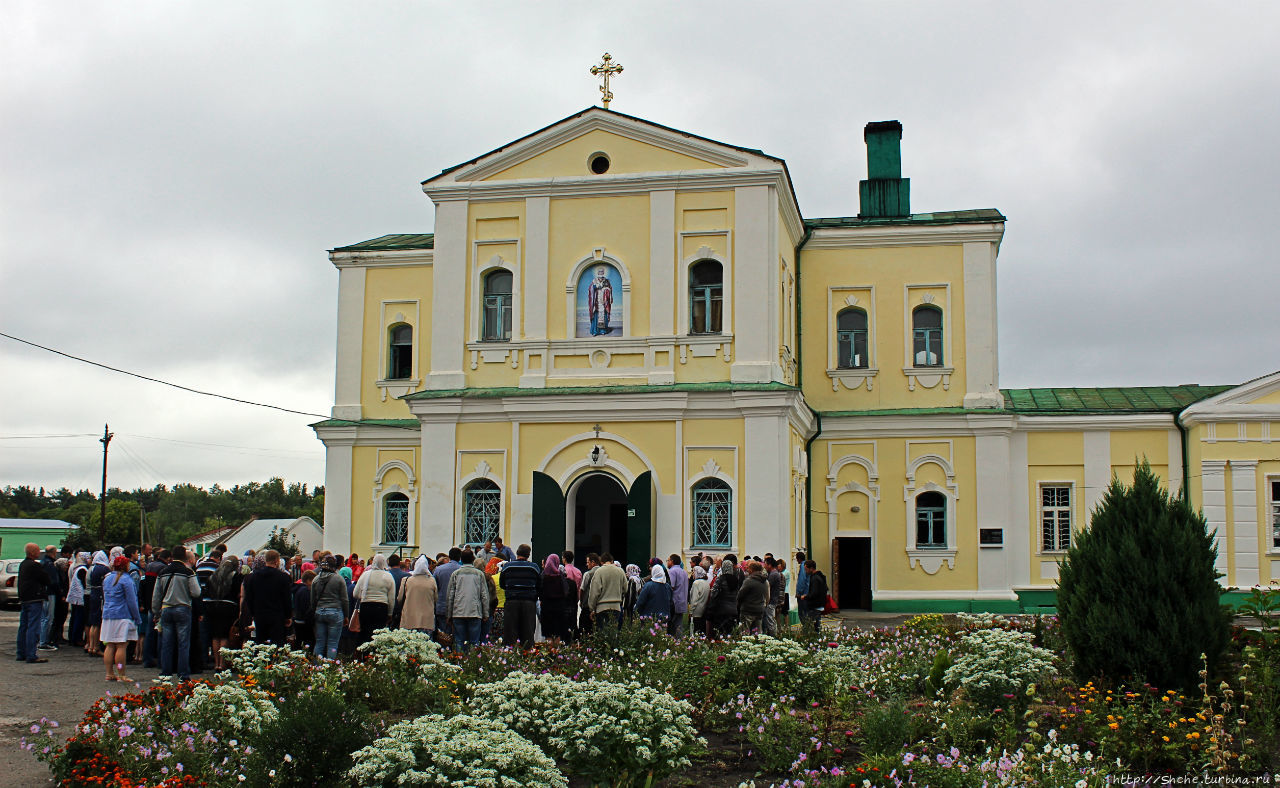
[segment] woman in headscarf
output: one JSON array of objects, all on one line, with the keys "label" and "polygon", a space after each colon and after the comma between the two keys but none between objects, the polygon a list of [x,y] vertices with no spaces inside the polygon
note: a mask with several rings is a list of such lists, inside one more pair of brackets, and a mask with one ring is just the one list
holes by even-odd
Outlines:
[{"label": "woman in headscarf", "polygon": [[656,619],[664,623],[669,618],[672,606],[672,594],[666,573],[661,564],[651,566],[650,582],[645,583],[640,591],[636,604],[636,616]]},{"label": "woman in headscarf", "polygon": [[623,600],[623,608],[629,621],[634,618],[636,602],[642,585],[639,567],[635,564],[628,564],[625,569],[627,584]]},{"label": "woman in headscarf", "polygon": [[432,635],[435,629],[435,607],[438,595],[438,586],[430,570],[430,561],[424,556],[419,556],[414,565],[412,574],[401,583],[397,604],[400,610],[400,627]]},{"label": "woman in headscarf", "polygon": [[357,645],[368,642],[375,631],[386,627],[389,620],[391,608],[396,596],[395,580],[389,571],[386,555],[379,553],[373,556],[371,566],[360,574],[355,586],[354,595],[360,610],[360,631]]},{"label": "woman in headscarf", "polygon": [[706,622],[705,615],[710,592],[710,585],[707,579],[706,569],[696,564],[693,568],[693,580],[691,584],[689,598],[689,613],[693,620],[693,631],[704,636],[706,635]]},{"label": "woman in headscarf", "polygon": [[141,617],[137,601],[137,591],[132,577],[128,573],[131,562],[122,554],[112,559],[112,575],[102,583],[104,602],[101,625],[101,639],[103,643],[103,658],[107,681],[129,681],[125,672],[126,654],[126,643],[137,640]]},{"label": "woman in headscarf", "polygon": [[238,557],[233,554],[224,557],[209,580],[205,592],[204,609],[210,632],[214,669],[220,671],[225,669],[221,649],[228,645],[231,627],[237,619],[244,576],[240,572],[240,562]]},{"label": "woman in headscarf", "polygon": [[85,651],[92,656],[102,656],[101,642],[99,637],[102,618],[103,598],[102,582],[110,572],[110,562],[107,555],[104,551],[99,550],[94,553],[93,562],[89,574],[89,608],[87,612],[88,634]]},{"label": "woman in headscarf", "polygon": [[730,635],[737,622],[737,595],[743,580],[742,573],[736,568],[737,560],[733,554],[727,554],[722,559],[709,597],[706,615],[709,626],[709,634],[724,636]]},{"label": "woman in headscarf", "polygon": [[541,604],[541,622],[543,635],[548,639],[555,638],[563,641],[568,639],[570,607],[570,599],[576,597],[571,590],[572,582],[563,571],[558,554],[551,554],[545,560],[543,569],[542,586],[539,596]]},{"label": "woman in headscarf", "polygon": [[[485,574],[489,597],[489,616],[482,621],[480,642],[490,642],[490,632],[495,630],[502,631],[501,621],[497,618],[501,613],[501,608],[499,602],[499,595],[502,591],[497,584],[497,565],[494,561],[502,561],[495,555],[491,555],[488,559],[476,557],[474,565]],[[494,566],[494,572],[489,572],[490,566]]]},{"label": "woman in headscarf", "polygon": [[87,586],[91,554],[87,552],[79,552],[76,556],[76,560],[69,573],[69,581],[66,599],[70,609],[70,622],[69,641],[72,646],[85,646],[86,599],[88,592]]}]

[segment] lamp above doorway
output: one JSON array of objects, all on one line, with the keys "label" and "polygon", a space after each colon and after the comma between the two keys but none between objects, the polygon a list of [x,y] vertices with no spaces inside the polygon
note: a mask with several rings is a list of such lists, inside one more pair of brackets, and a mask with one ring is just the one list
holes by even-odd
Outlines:
[{"label": "lamp above doorway", "polygon": [[[590,461],[592,465],[599,465],[602,459],[605,455],[601,446],[597,443],[590,452]],[[597,442],[598,441],[602,427],[598,423],[593,426]]]}]

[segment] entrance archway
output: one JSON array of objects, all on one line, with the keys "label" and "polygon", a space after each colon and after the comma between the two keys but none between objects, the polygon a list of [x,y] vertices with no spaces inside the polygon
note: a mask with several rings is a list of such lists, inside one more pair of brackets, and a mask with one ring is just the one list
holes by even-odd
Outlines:
[{"label": "entrance archway", "polygon": [[575,555],[575,564],[585,569],[585,556],[590,552],[600,553],[609,552],[618,560],[623,561],[627,553],[628,515],[628,494],[623,484],[612,475],[600,471],[584,475],[571,484],[566,500],[566,544],[571,545]]}]

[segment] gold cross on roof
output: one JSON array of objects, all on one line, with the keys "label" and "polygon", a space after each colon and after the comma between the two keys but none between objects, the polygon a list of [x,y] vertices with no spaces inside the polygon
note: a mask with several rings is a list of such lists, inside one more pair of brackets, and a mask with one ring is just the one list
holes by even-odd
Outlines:
[{"label": "gold cross on roof", "polygon": [[614,98],[609,88],[610,77],[623,72],[623,65],[612,63],[612,56],[607,52],[603,54],[602,63],[591,67],[590,74],[602,76],[604,82],[599,89],[603,97],[603,108],[608,109],[610,101]]}]

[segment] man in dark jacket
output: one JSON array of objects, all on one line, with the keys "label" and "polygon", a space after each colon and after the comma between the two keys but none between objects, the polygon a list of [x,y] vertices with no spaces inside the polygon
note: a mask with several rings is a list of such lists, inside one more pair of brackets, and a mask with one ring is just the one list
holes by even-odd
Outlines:
[{"label": "man in dark jacket", "polygon": [[829,593],[825,577],[817,568],[816,562],[811,559],[804,562],[804,571],[808,579],[808,590],[801,603],[799,612],[802,619],[802,623],[806,628],[812,627],[815,634],[820,634],[821,629],[820,620]]},{"label": "man in dark jacket", "polygon": [[529,647],[533,646],[536,617],[536,606],[542,586],[542,570],[530,560],[531,548],[527,543],[518,547],[516,560],[507,562],[499,572],[499,585],[505,592],[504,621],[504,644],[511,645],[518,641],[522,646]]},{"label": "man in dark jacket", "polygon": [[785,592],[785,582],[778,568],[777,561],[770,555],[766,555],[764,562],[767,580],[770,590],[769,602],[765,609],[762,624],[762,628],[765,633],[774,636],[778,634],[778,612],[783,600]]},{"label": "man in dark jacket", "polygon": [[48,660],[39,656],[37,651],[42,621],[43,609],[47,598],[48,576],[38,559],[41,551],[36,543],[27,543],[24,549],[25,557],[20,565],[17,584],[20,607],[20,618],[16,653],[18,662],[43,663]]},{"label": "man in dark jacket", "polygon": [[159,656],[159,634],[154,625],[155,620],[159,617],[160,611],[151,609],[152,597],[158,576],[165,568],[170,559],[169,550],[162,549],[153,553],[153,560],[146,564],[142,580],[139,587],[138,598],[139,607],[143,617],[143,629],[145,633],[143,656],[143,668],[154,668],[158,666]]},{"label": "man in dark jacket", "polygon": [[292,596],[292,581],[288,574],[280,568],[280,554],[274,550],[267,550],[265,557],[266,565],[254,570],[244,581],[245,600],[254,622],[255,630],[254,641],[260,643],[268,642],[278,645],[285,645],[286,628],[290,625],[293,605]]},{"label": "man in dark jacket", "polygon": [[59,583],[56,565],[57,548],[49,544],[40,560],[40,565],[46,576],[46,592],[40,626],[40,635],[38,647],[41,650],[56,650],[57,646],[52,643],[52,627]]}]

